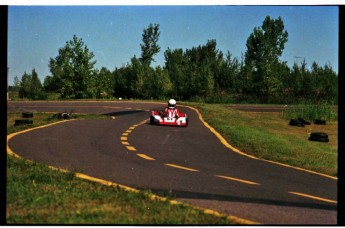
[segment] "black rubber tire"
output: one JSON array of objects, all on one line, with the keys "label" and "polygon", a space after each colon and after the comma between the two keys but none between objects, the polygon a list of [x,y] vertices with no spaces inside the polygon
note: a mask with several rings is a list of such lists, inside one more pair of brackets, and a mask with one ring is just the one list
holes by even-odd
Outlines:
[{"label": "black rubber tire", "polygon": [[310,136],[308,140],[312,141],[325,142],[329,142],[329,139],[327,138],[311,137]]},{"label": "black rubber tire", "polygon": [[186,118],[186,125],[183,127],[187,127],[189,123],[188,120],[188,118]]},{"label": "black rubber tire", "polygon": [[301,118],[296,119],[305,125],[310,125],[311,123]]},{"label": "black rubber tire", "polygon": [[15,123],[14,126],[18,126],[22,125],[33,124],[33,120],[25,119],[17,119],[16,121],[15,119]]},{"label": "black rubber tire", "polygon": [[315,138],[323,138],[328,139],[328,135],[326,133],[320,132],[314,132],[310,134],[310,137]]},{"label": "black rubber tire", "polygon": [[33,117],[33,113],[29,112],[23,112],[22,115],[23,118],[32,118]]},{"label": "black rubber tire", "polygon": [[326,125],[326,120],[318,119],[317,118],[314,122],[314,124],[321,125]]},{"label": "black rubber tire", "polygon": [[150,124],[153,125],[155,124],[154,119],[154,117],[152,115],[150,118]]},{"label": "black rubber tire", "polygon": [[304,127],[304,124],[302,122],[297,119],[291,119],[289,123],[290,126],[293,126]]}]

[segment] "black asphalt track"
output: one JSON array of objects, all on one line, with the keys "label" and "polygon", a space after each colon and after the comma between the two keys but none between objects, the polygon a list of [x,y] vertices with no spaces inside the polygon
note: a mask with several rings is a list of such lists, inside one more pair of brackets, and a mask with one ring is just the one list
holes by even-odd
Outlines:
[{"label": "black asphalt track", "polygon": [[220,141],[202,122],[195,111],[186,107],[180,107],[182,112],[186,112],[189,118],[189,126],[185,128],[154,126],[142,121],[149,118],[150,110],[163,109],[165,104],[134,102],[10,102],[8,104],[8,112],[61,112],[90,113],[114,116],[114,119],[98,120],[74,120],[35,130],[15,136],[9,142],[10,148],[19,155],[25,158],[68,170],[74,171],[139,189],[148,189],[159,195],[169,195],[181,201],[259,223],[268,224],[308,224],[317,225],[337,223],[337,180],[332,178],[244,156],[234,152],[224,146]]}]

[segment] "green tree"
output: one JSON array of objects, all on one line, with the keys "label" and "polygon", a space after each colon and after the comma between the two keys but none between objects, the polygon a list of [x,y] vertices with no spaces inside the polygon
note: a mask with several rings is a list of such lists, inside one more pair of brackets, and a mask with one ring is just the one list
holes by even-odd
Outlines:
[{"label": "green tree", "polygon": [[13,91],[18,92],[20,87],[20,81],[18,77],[19,76],[15,76],[14,79]]},{"label": "green tree", "polygon": [[141,56],[140,60],[143,65],[150,66],[151,62],[155,60],[154,59],[153,56],[160,52],[160,47],[158,44],[159,37],[160,35],[159,28],[159,24],[150,24],[147,29],[143,29],[142,39],[143,43],[141,45],[140,43],[141,49]]},{"label": "green tree", "polygon": [[275,19],[271,19],[268,15],[263,22],[262,27],[255,27],[252,34],[249,37],[246,44],[247,50],[245,54],[245,60],[246,68],[249,77],[251,77],[252,88],[252,93],[259,95],[264,101],[268,101],[277,94],[280,89],[281,83],[278,77],[279,76],[274,70],[279,62],[279,58],[282,54],[286,43],[288,39],[288,32],[284,28],[284,24],[281,18]]},{"label": "green tree", "polygon": [[114,92],[114,82],[115,84],[114,78],[112,74],[109,70],[104,67],[102,67],[100,71],[97,74],[97,76],[94,88],[96,89],[96,97],[99,98],[104,98],[113,96]]},{"label": "green tree", "polygon": [[132,92],[130,89],[128,80],[130,73],[130,68],[128,64],[126,67],[116,68],[114,72],[113,71],[114,83],[114,96],[117,97],[125,98],[129,98],[133,96]]},{"label": "green tree", "polygon": [[40,80],[35,70],[36,69],[33,69],[31,74],[27,74],[25,71],[24,73],[19,84],[19,97],[24,98],[32,99],[33,100],[46,99],[46,95],[43,90],[43,88]]},{"label": "green tree", "polygon": [[50,75],[46,76],[44,80],[43,87],[46,92],[60,92],[60,91],[62,87],[61,82],[61,78],[59,78],[56,76],[48,76]]},{"label": "green tree", "polygon": [[337,77],[335,72],[333,71],[331,66],[326,64],[324,67],[321,67],[315,62],[314,61],[311,67],[311,92],[312,97],[317,101],[322,101],[337,102],[337,98],[338,94],[337,86],[338,82]]},{"label": "green tree", "polygon": [[151,69],[145,88],[147,92],[148,90],[148,94],[147,98],[160,99],[165,99],[171,95],[172,88],[172,84],[169,78],[168,71],[163,69],[159,66],[158,65],[155,69]]},{"label": "green tree", "polygon": [[31,75],[30,75],[25,72],[23,73],[25,74],[23,74],[20,82],[19,95],[20,98],[28,98],[30,93],[31,81]]},{"label": "green tree", "polygon": [[188,79],[187,80],[187,75],[185,72],[188,66],[188,60],[185,55],[182,49],[178,49],[172,50],[169,47],[165,52],[164,54],[165,58],[165,70],[166,70],[170,80],[172,84],[172,89],[171,93],[172,97],[173,97],[180,100],[186,98],[185,95],[188,90],[186,83]]},{"label": "green tree", "polygon": [[44,97],[43,88],[40,80],[35,70],[36,69],[33,69],[31,75],[30,92],[30,98],[36,100],[45,98]]},{"label": "green tree", "polygon": [[94,66],[96,62],[92,60],[94,56],[93,52],[90,52],[86,45],[84,44],[83,40],[74,35],[72,40],[68,41],[64,47],[59,49],[59,54],[54,58],[56,59],[51,58],[50,60],[49,67],[53,77],[57,77],[61,82],[61,98],[85,98],[95,96],[94,91],[92,88],[94,85],[94,79],[95,73]]}]

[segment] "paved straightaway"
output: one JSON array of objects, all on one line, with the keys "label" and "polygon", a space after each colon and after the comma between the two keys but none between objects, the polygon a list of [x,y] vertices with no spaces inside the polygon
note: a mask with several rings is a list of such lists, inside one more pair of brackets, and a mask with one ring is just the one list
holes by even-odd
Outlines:
[{"label": "paved straightaway", "polygon": [[139,189],[149,189],[159,195],[171,195],[181,201],[260,223],[269,224],[337,224],[337,180],[332,178],[271,163],[238,154],[225,147],[220,141],[200,120],[196,112],[188,107],[181,107],[181,111],[186,112],[189,118],[189,126],[184,128],[153,126],[146,123],[152,109],[163,109],[164,104],[135,102],[8,102],[8,111],[55,112],[69,111],[73,109],[77,113],[91,113],[115,116],[115,119],[103,120],[81,120],[71,121],[17,135],[8,142],[13,151],[23,157],[53,166],[84,173],[88,175]]}]

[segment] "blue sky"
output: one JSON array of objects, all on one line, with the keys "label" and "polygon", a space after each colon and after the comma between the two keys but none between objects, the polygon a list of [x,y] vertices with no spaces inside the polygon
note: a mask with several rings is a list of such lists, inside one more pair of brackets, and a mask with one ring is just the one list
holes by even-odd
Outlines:
[{"label": "blue sky", "polygon": [[140,58],[143,29],[154,23],[159,24],[161,34],[159,40],[161,52],[155,56],[156,65],[164,66],[164,51],[168,48],[173,49],[180,48],[184,50],[206,44],[208,40],[215,39],[217,43],[217,48],[226,54],[229,50],[233,57],[241,58],[241,55],[245,53],[247,39],[255,27],[260,27],[266,16],[273,18],[281,17],[289,34],[281,60],[286,61],[291,67],[295,61],[302,62],[294,56],[304,57],[308,66],[314,61],[323,66],[330,63],[334,70],[338,73],[338,55],[339,11],[337,6],[214,6],[210,5],[204,6],[108,6],[48,6],[8,6],[8,48],[9,84],[12,85],[15,76],[21,77],[25,71],[30,74],[34,67],[42,82],[47,75],[51,75],[48,65],[50,58],[56,58],[59,49],[65,46],[66,42],[72,39],[74,34],[83,39],[86,46],[95,53],[96,68],[105,67],[112,71],[127,64],[134,55]]}]

